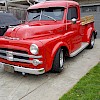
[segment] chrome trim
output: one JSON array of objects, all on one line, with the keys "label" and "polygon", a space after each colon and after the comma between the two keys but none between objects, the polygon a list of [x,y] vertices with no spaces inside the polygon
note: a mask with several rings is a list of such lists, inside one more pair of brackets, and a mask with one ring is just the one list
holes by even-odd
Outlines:
[{"label": "chrome trim", "polygon": [[80,53],[80,52],[86,48],[89,44],[90,43],[84,42],[83,41],[81,47],[72,53],[71,52],[70,57],[73,57]]},{"label": "chrome trim", "polygon": [[[38,75],[45,73],[45,69],[43,68],[37,69],[27,68],[19,66],[16,66],[12,65],[12,66],[14,69],[14,71],[25,73]],[[5,63],[0,62],[0,65],[1,63],[3,68]],[[5,64],[8,65],[10,64]]]},{"label": "chrome trim", "polygon": [[[28,63],[32,63],[32,60],[28,61],[30,60],[19,59],[15,58],[13,58],[13,61],[16,61]],[[7,56],[1,56],[0,54],[0,58],[6,59],[7,61]]]},{"label": "chrome trim", "polygon": [[[42,58],[42,56],[35,56],[26,54],[13,52],[11,50],[12,54],[14,55],[26,57],[37,59]],[[10,52],[10,51],[0,50],[1,53],[5,53]]]},{"label": "chrome trim", "polygon": [[[17,61],[20,62],[33,64],[33,60],[27,60],[21,59],[13,58],[13,61]],[[0,54],[0,58],[6,59],[7,61],[7,56],[1,56]],[[41,60],[40,63],[38,65],[43,63]]]},{"label": "chrome trim", "polygon": [[25,73],[33,74],[38,75],[45,73],[45,69],[44,68],[36,69],[27,68],[16,66],[14,66],[14,71]]},{"label": "chrome trim", "polygon": [[[21,59],[17,58],[13,58],[12,62],[16,61],[19,62],[28,63],[33,64],[33,61],[34,59],[38,59],[43,57],[41,56],[37,56],[31,55],[20,53],[12,52],[13,51],[0,50],[0,53],[2,53],[6,54],[6,56],[2,55],[0,55],[0,58],[8,60],[7,53],[10,53],[11,52],[13,56],[14,55],[25,57],[33,58],[33,60],[28,60],[23,59],[25,58]],[[40,63],[38,65],[43,63],[43,61],[40,61]],[[9,61],[10,61],[10,60],[9,59]]]},{"label": "chrome trim", "polygon": [[26,63],[32,63],[32,60],[27,60],[15,58],[12,60],[15,61]]},{"label": "chrome trim", "polygon": [[0,58],[7,59],[7,57],[3,56],[0,55]]}]

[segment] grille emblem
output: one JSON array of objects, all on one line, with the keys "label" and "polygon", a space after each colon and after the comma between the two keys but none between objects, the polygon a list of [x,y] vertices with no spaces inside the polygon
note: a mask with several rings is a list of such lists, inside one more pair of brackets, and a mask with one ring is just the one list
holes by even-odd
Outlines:
[{"label": "grille emblem", "polygon": [[6,52],[7,60],[9,61],[13,61],[13,52],[9,51]]}]

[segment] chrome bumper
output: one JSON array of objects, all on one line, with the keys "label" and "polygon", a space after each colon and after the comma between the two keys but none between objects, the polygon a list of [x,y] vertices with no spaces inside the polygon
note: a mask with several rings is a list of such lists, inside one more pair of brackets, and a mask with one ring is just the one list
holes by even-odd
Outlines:
[{"label": "chrome bumper", "polygon": [[[25,73],[38,75],[45,73],[45,69],[44,68],[36,69],[27,68],[23,67],[17,66],[12,65],[14,69],[14,71]],[[0,66],[4,67],[4,63],[0,63]],[[8,65],[9,65],[9,64],[8,63]]]}]

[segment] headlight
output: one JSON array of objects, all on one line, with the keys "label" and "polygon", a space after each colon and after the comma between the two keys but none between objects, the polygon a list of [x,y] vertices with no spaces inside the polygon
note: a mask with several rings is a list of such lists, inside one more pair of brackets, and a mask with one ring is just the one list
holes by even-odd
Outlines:
[{"label": "headlight", "polygon": [[38,54],[39,50],[38,46],[36,44],[32,44],[30,47],[30,52],[35,55]]}]

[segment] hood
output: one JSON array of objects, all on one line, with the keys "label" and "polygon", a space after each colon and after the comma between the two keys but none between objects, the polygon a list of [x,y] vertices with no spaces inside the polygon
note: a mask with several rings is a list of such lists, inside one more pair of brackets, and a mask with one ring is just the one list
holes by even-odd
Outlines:
[{"label": "hood", "polygon": [[46,25],[48,24],[42,25],[44,24],[40,24],[34,23],[36,24],[25,24],[21,25],[11,28],[8,29],[5,35],[7,37],[21,39],[26,39],[35,38],[47,36],[51,36],[52,35],[56,32],[56,33],[60,33],[62,29],[63,32],[64,28],[64,25],[62,24]]}]

